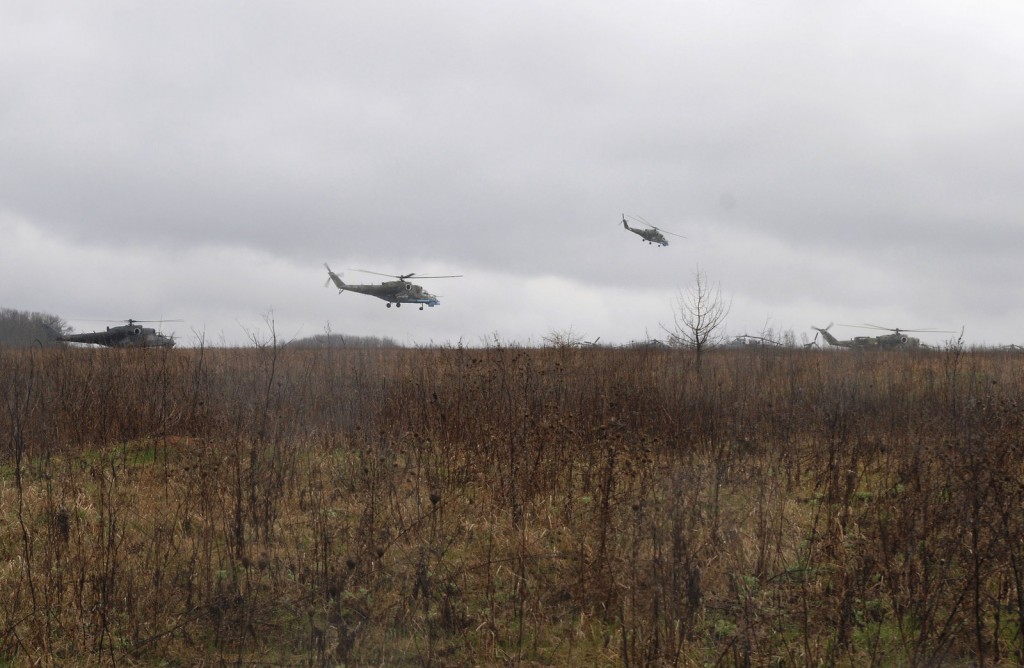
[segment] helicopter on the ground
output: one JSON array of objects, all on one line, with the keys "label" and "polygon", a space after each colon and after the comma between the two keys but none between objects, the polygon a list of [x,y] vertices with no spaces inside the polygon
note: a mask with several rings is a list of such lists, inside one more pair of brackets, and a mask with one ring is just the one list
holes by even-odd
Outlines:
[{"label": "helicopter on the ground", "polygon": [[767,337],[744,334],[735,336],[732,340],[724,344],[724,347],[729,348],[764,347],[784,347],[785,343]]},{"label": "helicopter on the ground", "polygon": [[108,327],[104,331],[73,334],[63,334],[50,327],[46,327],[56,341],[89,344],[111,347],[165,347],[169,348],[175,345],[174,337],[162,334],[151,327],[143,327],[138,323],[151,322],[128,319],[124,325]]},{"label": "helicopter on the ground", "polygon": [[332,281],[338,289],[339,293],[346,291],[351,291],[376,297],[385,301],[388,308],[395,304],[396,308],[405,303],[419,304],[422,311],[425,306],[435,307],[440,304],[438,297],[428,292],[418,285],[411,283],[406,280],[415,276],[419,279],[430,278],[450,278],[461,277],[461,275],[431,276],[418,276],[413,273],[398,275],[393,275],[359,269],[353,270],[375,275],[391,277],[398,280],[385,281],[379,284],[347,284],[325,263],[328,274],[328,280],[325,284],[326,288]]},{"label": "helicopter on the ground", "polygon": [[946,330],[889,328],[871,324],[861,325],[840,325],[844,326],[886,331],[891,333],[874,336],[856,336],[848,340],[838,340],[828,331],[835,323],[831,323],[823,328],[812,326],[824,339],[831,346],[855,349],[880,350],[888,350],[918,348],[929,348],[928,344],[923,344],[918,337],[907,336],[907,332],[916,333],[956,333]]},{"label": "helicopter on the ground", "polygon": [[[623,214],[622,225],[629,231],[640,236],[645,242],[662,246],[666,246],[670,244],[663,233],[665,233],[685,239],[686,237],[664,230],[653,225],[639,217]],[[649,229],[638,227],[631,227],[626,218],[633,220],[649,227]]]}]

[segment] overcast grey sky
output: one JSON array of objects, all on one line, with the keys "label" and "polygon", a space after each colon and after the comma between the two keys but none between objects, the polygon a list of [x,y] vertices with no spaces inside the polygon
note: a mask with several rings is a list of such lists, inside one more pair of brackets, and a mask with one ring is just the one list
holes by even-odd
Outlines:
[{"label": "overcast grey sky", "polygon": [[[479,343],[488,339],[537,343],[556,330],[610,343],[662,336],[676,295],[700,269],[732,302],[728,333],[793,330],[798,337],[830,322],[964,330],[968,343],[1024,343],[1021,305],[1024,193],[1024,4],[1015,1],[748,1],[280,2],[28,2],[0,0],[0,306],[58,314],[82,332],[104,319],[181,319],[162,327],[182,343],[243,344],[266,333],[269,313],[282,339],[334,332],[392,337],[403,343]],[[384,280],[348,270],[458,274],[466,277],[422,282],[443,301],[435,309],[387,308],[379,299],[323,288],[325,260],[350,283]],[[648,246],[617,224],[624,211],[687,237],[664,248]],[[866,333],[837,327],[840,337]],[[950,335],[924,335],[939,344]]]}]

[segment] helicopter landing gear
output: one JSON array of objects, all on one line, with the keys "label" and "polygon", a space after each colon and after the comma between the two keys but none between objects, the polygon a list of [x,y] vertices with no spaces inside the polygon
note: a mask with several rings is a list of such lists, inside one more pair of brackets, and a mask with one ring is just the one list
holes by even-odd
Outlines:
[{"label": "helicopter landing gear", "polygon": [[419,308],[420,311],[423,311],[424,310],[424,306],[422,304]]},{"label": "helicopter landing gear", "polygon": [[392,305],[389,301],[386,305],[387,308],[391,308]]}]

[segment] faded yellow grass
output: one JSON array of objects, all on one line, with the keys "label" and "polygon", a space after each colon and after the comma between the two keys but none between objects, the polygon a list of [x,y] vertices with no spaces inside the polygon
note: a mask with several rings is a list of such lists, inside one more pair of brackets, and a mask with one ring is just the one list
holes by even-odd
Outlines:
[{"label": "faded yellow grass", "polygon": [[763,663],[895,664],[977,660],[1013,664],[1021,655],[1021,369],[1017,357],[957,351],[911,356],[864,356],[740,351],[708,355],[699,375],[683,353],[609,350],[547,350],[297,351],[263,345],[255,350],[3,353],[6,447],[0,484],[0,599],[13,602],[0,615],[0,659],[13,664],[499,665],[677,665]]}]

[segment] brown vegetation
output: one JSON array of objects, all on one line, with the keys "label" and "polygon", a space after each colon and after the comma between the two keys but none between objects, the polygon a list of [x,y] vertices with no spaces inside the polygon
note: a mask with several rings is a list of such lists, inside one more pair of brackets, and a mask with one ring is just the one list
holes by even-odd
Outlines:
[{"label": "brown vegetation", "polygon": [[0,602],[0,665],[472,665],[859,665],[1012,664],[1024,661],[1024,484],[1022,446],[1024,358],[1012,353],[950,351],[871,355],[783,350],[708,351],[698,374],[691,353],[648,349],[295,349],[260,345],[236,350],[0,350]]}]

